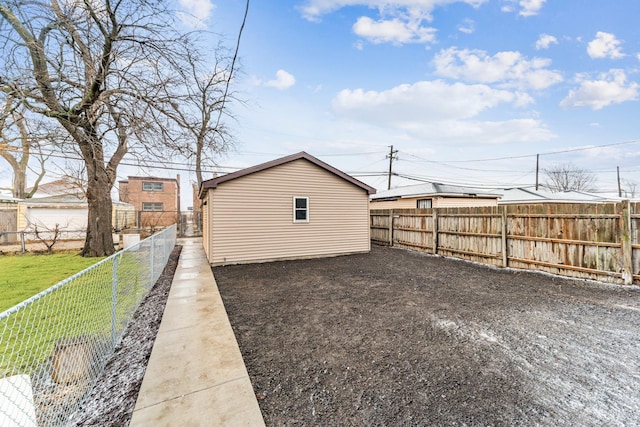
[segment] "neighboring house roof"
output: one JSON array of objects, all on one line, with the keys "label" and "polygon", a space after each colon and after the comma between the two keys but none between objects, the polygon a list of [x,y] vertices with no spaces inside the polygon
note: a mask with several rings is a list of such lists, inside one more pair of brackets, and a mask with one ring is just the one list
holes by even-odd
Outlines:
[{"label": "neighboring house roof", "polygon": [[335,175],[364,190],[369,194],[373,194],[377,192],[374,188],[369,186],[345,173],[327,164],[305,152],[301,152],[284,157],[248,168],[244,169],[218,177],[204,181],[201,186],[198,197],[203,198],[205,189],[215,189],[219,184],[255,173],[291,162],[298,160],[303,159]]},{"label": "neighboring house roof", "polygon": [[[34,197],[42,197],[66,195],[76,196],[76,198],[84,198],[84,192],[82,188],[79,188],[78,184],[64,179],[60,179],[46,183],[39,184]],[[30,187],[28,191],[33,190]]]},{"label": "neighboring house roof", "polygon": [[128,176],[127,179],[120,180],[117,182],[122,183],[128,183],[130,179],[131,180],[143,180],[147,181],[151,180],[160,181],[171,181],[178,182],[178,178],[155,177],[151,176]]},{"label": "neighboring house roof", "polygon": [[24,202],[29,203],[36,203],[40,204],[47,203],[52,203],[75,204],[86,204],[87,202],[86,198],[77,196],[72,194],[62,194],[60,195],[55,195],[43,197],[36,197],[24,200]]},{"label": "neighboring house roof", "polygon": [[16,203],[20,201],[20,199],[13,198],[11,195],[7,195],[0,193],[0,203]]},{"label": "neighboring house roof", "polygon": [[405,198],[428,197],[465,197],[488,198],[499,198],[498,203],[503,204],[532,203],[594,203],[617,202],[623,198],[604,196],[582,191],[552,192],[547,189],[536,190],[526,187],[481,189],[431,182],[421,184],[399,187],[380,192],[371,197],[372,201],[394,200]]},{"label": "neighboring house roof", "polygon": [[[86,198],[80,198],[74,195],[57,195],[53,196],[43,197],[18,200],[21,205],[36,207],[53,207],[57,206],[59,207],[63,206],[68,207],[86,207],[88,203]],[[134,208],[131,204],[114,200],[112,200],[112,205],[115,206],[129,207]]]},{"label": "neighboring house roof", "polygon": [[516,188],[496,189],[495,191],[503,193],[503,197],[499,200],[499,204],[536,203],[594,203],[617,202],[624,199],[615,197],[607,197],[587,192],[580,191],[552,192],[547,189],[540,189],[536,190],[532,188],[522,187]]},{"label": "neighboring house roof", "polygon": [[431,182],[426,182],[421,184],[399,187],[380,192],[371,197],[371,200],[379,200],[404,198],[425,197],[465,197],[488,198],[499,198],[501,194],[495,191],[490,191],[467,187]]}]

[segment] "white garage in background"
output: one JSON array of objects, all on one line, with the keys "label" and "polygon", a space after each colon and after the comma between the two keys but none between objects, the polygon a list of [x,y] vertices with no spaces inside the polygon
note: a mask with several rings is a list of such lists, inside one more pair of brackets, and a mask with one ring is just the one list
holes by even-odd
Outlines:
[{"label": "white garage in background", "polygon": [[[33,231],[35,226],[42,231],[50,231],[55,229],[56,225],[64,232],[62,238],[65,239],[84,238],[87,226],[88,206],[86,199],[81,199],[73,195],[55,196],[22,200],[18,203],[17,226],[18,231]],[[113,217],[125,211],[134,211],[133,205],[113,201]],[[128,227],[136,224],[127,224]]]},{"label": "white garage in background", "polygon": [[35,199],[28,199],[21,201],[18,205],[18,231],[33,231],[34,227],[44,231],[48,230],[52,230],[58,225],[61,230],[70,231],[85,231],[87,226],[87,213],[88,213],[86,200],[79,199],[74,196],[54,196]]}]

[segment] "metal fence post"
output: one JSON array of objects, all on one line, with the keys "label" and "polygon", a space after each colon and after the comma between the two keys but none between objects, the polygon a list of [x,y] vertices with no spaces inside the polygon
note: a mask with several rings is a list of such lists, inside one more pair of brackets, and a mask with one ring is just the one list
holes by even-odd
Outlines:
[{"label": "metal fence post", "polygon": [[20,232],[21,244],[21,252],[24,253],[26,252],[26,248],[25,235],[24,231],[22,231]]},{"label": "metal fence post", "polygon": [[150,236],[150,269],[151,287],[155,281],[155,262],[154,258],[155,250],[155,235]]},{"label": "metal fence post", "polygon": [[112,347],[115,348],[117,339],[117,306],[118,300],[117,296],[118,290],[118,264],[119,256],[115,256],[113,259],[112,274],[112,311],[111,316],[112,320],[111,325]]}]

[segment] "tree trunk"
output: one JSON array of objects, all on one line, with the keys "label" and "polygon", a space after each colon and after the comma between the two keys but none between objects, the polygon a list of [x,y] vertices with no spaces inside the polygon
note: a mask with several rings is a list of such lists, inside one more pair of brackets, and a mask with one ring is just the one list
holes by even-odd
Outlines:
[{"label": "tree trunk", "polygon": [[86,239],[81,255],[85,257],[94,257],[109,256],[115,252],[112,234],[112,217],[111,182],[107,175],[106,171],[101,170],[93,173],[94,176],[89,176],[87,188],[88,210],[88,219]]},{"label": "tree trunk", "polygon": [[24,199],[26,194],[26,175],[25,171],[19,169],[18,167],[13,170],[14,175],[13,180],[13,197],[19,199]]}]

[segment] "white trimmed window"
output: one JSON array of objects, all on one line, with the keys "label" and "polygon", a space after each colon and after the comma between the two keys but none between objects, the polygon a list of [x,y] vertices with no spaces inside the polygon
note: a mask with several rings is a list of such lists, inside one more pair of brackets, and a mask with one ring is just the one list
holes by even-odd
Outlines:
[{"label": "white trimmed window", "polygon": [[163,203],[157,202],[145,202],[143,203],[142,204],[142,210],[145,211],[163,211]]},{"label": "white trimmed window", "polygon": [[293,199],[293,219],[294,223],[304,223],[309,222],[309,197],[301,197],[295,196]]},{"label": "white trimmed window", "polygon": [[161,182],[144,182],[143,181],[142,186],[143,191],[163,191],[163,183]]}]

